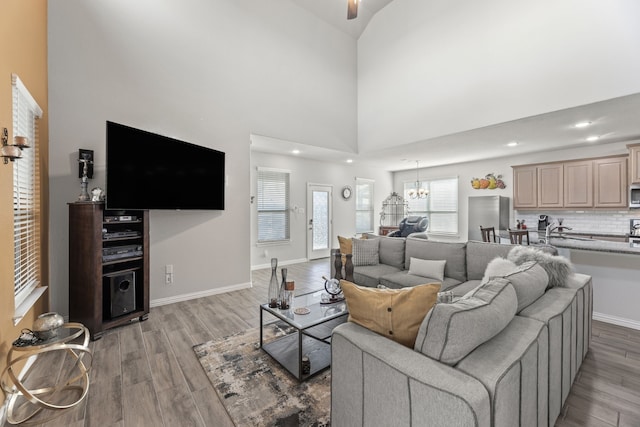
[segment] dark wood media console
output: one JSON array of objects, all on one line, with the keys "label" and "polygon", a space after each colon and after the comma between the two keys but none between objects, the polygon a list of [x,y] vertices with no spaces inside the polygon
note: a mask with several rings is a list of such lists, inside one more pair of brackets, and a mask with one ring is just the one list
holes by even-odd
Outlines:
[{"label": "dark wood media console", "polygon": [[149,309],[149,216],[147,210],[105,210],[104,202],[69,202],[69,321],[83,323],[90,331],[92,340],[100,339],[105,330],[125,324],[137,318],[141,321],[148,319]]}]

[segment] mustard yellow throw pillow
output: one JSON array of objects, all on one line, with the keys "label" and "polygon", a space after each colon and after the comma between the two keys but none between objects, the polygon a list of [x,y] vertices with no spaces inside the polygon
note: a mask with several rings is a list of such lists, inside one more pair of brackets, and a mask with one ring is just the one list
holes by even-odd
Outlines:
[{"label": "mustard yellow throw pillow", "polygon": [[347,237],[339,236],[338,237],[340,251],[343,257],[343,262],[344,260],[344,255],[348,254],[352,254],[352,239]]},{"label": "mustard yellow throw pillow", "polygon": [[359,286],[346,280],[341,280],[340,284],[344,294],[349,313],[349,320],[399,343],[413,349],[420,325],[429,311],[436,302],[440,286],[439,282],[398,289],[382,289]]}]

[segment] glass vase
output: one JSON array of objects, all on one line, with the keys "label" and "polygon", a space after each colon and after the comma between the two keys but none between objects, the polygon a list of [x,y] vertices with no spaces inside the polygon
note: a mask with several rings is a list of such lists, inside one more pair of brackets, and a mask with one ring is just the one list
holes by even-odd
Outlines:
[{"label": "glass vase", "polygon": [[279,290],[279,285],[277,277],[277,262],[278,264],[277,258],[271,258],[271,267],[272,271],[270,280],[269,284],[268,297],[269,298],[268,303],[270,308],[278,308],[279,293],[280,289]]},{"label": "glass vase", "polygon": [[286,293],[287,272],[287,268],[282,268],[281,271],[282,280],[281,283],[279,297],[279,305],[280,309],[285,309],[283,310],[289,309]]}]

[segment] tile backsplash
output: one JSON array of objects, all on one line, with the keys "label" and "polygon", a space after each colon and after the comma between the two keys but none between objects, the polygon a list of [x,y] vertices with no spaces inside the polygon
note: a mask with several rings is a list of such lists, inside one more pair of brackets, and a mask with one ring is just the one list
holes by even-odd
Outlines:
[{"label": "tile backsplash", "polygon": [[[583,233],[625,234],[629,232],[630,224],[630,219],[640,219],[640,210],[634,211],[583,211],[514,211],[514,221],[524,219],[528,229],[537,230],[539,214],[545,214],[549,216],[550,221],[557,223],[559,218],[563,218],[563,226],[572,228],[572,232]],[[514,223],[511,228],[516,228]]]}]

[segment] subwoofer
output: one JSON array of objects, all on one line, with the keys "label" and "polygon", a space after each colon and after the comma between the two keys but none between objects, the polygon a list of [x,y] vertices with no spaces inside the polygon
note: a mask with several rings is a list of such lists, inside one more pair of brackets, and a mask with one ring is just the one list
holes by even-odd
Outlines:
[{"label": "subwoofer", "polygon": [[135,311],[136,307],[135,272],[131,271],[130,272],[120,273],[115,273],[104,278],[108,280],[109,300],[110,303],[109,310],[111,317],[115,317]]}]

